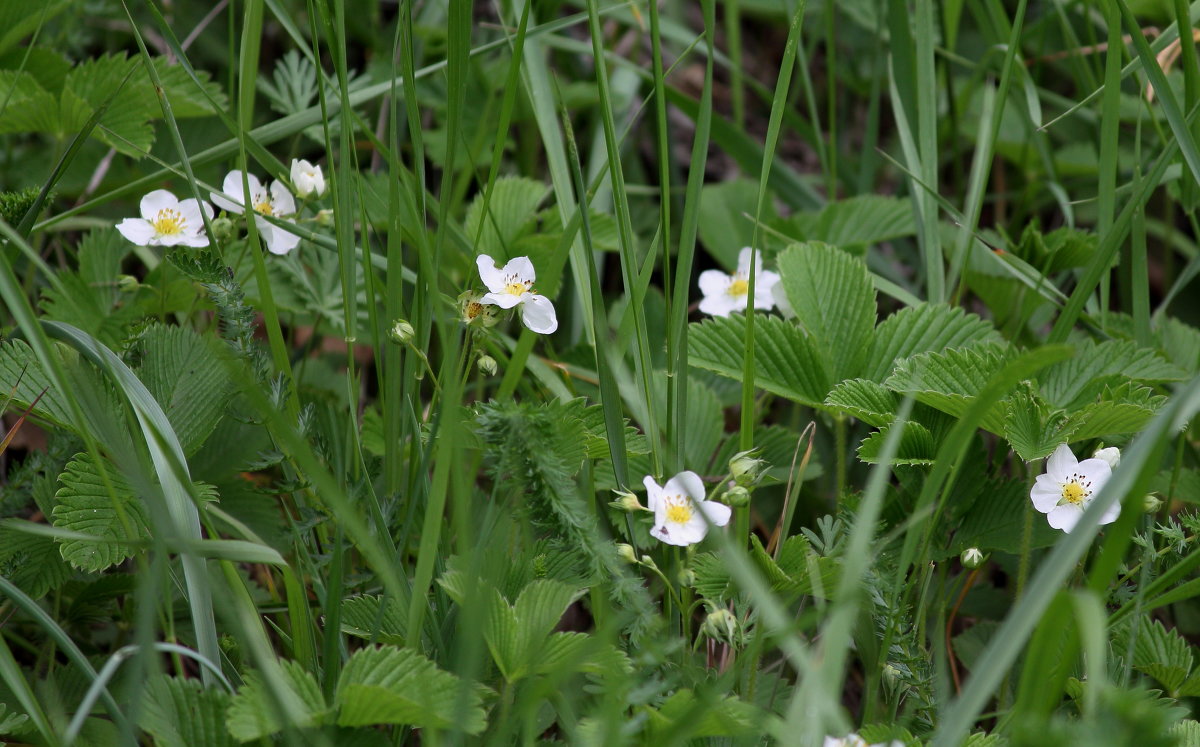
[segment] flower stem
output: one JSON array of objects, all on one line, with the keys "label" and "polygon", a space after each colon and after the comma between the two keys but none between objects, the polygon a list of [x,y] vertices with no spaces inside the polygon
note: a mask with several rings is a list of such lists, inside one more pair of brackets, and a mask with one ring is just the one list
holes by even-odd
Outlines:
[{"label": "flower stem", "polygon": [[[1034,515],[1034,507],[1031,501],[1027,501],[1025,507],[1024,523],[1019,561],[1015,601],[1021,598],[1029,573]],[[1036,460],[1026,465],[1027,475],[1026,473],[1027,482],[1031,487],[1034,476],[1040,473],[1041,460]]]}]

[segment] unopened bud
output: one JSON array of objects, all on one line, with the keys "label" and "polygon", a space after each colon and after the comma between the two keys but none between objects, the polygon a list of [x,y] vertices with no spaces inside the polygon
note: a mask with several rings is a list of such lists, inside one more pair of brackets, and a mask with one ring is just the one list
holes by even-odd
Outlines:
[{"label": "unopened bud", "polygon": [[718,641],[730,644],[736,643],[739,626],[737,617],[727,609],[719,608],[708,614],[700,630],[701,634]]},{"label": "unopened bud", "polygon": [[751,487],[757,483],[768,466],[764,460],[757,458],[757,455],[762,452],[758,449],[752,449],[735,454],[728,463],[731,474],[738,485],[744,487]]},{"label": "unopened bud", "polygon": [[735,485],[726,492],[723,499],[726,504],[732,507],[737,508],[748,506],[750,502],[750,493],[746,488],[739,485]]},{"label": "unopened bud", "polygon": [[334,225],[334,212],[330,209],[323,209],[318,211],[315,217],[316,223],[321,226],[330,227]]},{"label": "unopened bud", "polygon": [[1120,462],[1121,457],[1120,450],[1116,447],[1107,447],[1099,449],[1093,454],[1093,458],[1101,459],[1107,463],[1111,469],[1116,469]]},{"label": "unopened bud", "polygon": [[987,560],[987,556],[977,547],[970,547],[961,553],[960,560],[964,568],[972,570],[979,568]]},{"label": "unopened bud", "polygon": [[648,555],[642,555],[640,559],[640,564],[652,570],[657,570],[657,566],[653,559]]},{"label": "unopened bud", "polygon": [[135,292],[140,287],[140,283],[136,277],[129,275],[120,275],[117,282],[118,290],[123,293]]},{"label": "unopened bud", "polygon": [[638,564],[638,559],[635,550],[631,545],[624,543],[617,543],[616,546],[617,553],[621,559],[631,564]]},{"label": "unopened bud", "polygon": [[389,331],[389,335],[393,341],[399,344],[407,344],[412,340],[415,334],[415,330],[411,324],[405,320],[401,319],[396,319]]},{"label": "unopened bud", "polygon": [[889,662],[884,666],[882,673],[884,680],[889,684],[893,685],[902,680],[903,673],[901,671],[897,666]]},{"label": "unopened bud", "polygon": [[609,505],[620,510],[632,513],[640,511],[650,511],[640,501],[636,495],[627,491],[613,490],[617,497]]},{"label": "unopened bud", "polygon": [[496,360],[492,357],[488,355],[481,355],[477,362],[477,365],[480,371],[487,376],[494,376],[496,373],[498,368]]},{"label": "unopened bud", "polygon": [[682,587],[694,587],[696,578],[694,571],[691,568],[685,567],[679,571],[678,580]]},{"label": "unopened bud", "polygon": [[1143,500],[1143,508],[1146,513],[1157,513],[1164,503],[1161,497],[1154,493],[1150,493],[1145,496]]},{"label": "unopened bud", "polygon": [[219,217],[211,221],[212,232],[215,238],[219,241],[226,241],[232,238],[235,234],[235,227],[233,221],[227,217]]}]

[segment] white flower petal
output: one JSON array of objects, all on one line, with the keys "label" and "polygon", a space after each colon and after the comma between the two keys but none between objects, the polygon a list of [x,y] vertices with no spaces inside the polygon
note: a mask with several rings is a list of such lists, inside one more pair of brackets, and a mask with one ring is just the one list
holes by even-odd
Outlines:
[{"label": "white flower petal", "polygon": [[189,247],[205,247],[209,245],[209,240],[206,234],[202,232],[195,235],[181,236],[179,243]]},{"label": "white flower petal", "polygon": [[1049,475],[1038,475],[1029,495],[1036,509],[1042,513],[1047,513],[1054,509],[1062,498],[1062,485]]},{"label": "white flower petal", "polygon": [[[489,290],[494,293],[503,293],[505,287],[504,276],[504,272],[497,267],[493,258],[485,254],[481,254],[476,258],[477,267],[482,281]],[[503,307],[509,309],[512,305]]]},{"label": "white flower petal", "polygon": [[666,523],[656,520],[656,525],[649,531],[652,536],[667,544],[678,546],[686,546],[695,543],[678,530],[679,525],[672,524],[668,527]]},{"label": "white flower petal", "polygon": [[[737,267],[737,272],[744,275],[748,275],[750,270],[751,254],[753,250],[751,247],[744,247],[739,251]],[[762,262],[762,253],[759,251],[755,253],[755,262],[756,268],[761,268]]]},{"label": "white flower petal", "polygon": [[157,234],[153,226],[146,220],[139,218],[126,218],[115,227],[125,239],[139,246],[148,246]]},{"label": "white flower petal", "polygon": [[284,217],[294,215],[296,211],[296,208],[293,196],[285,184],[277,180],[272,182],[270,189],[272,209],[273,214],[278,217]]},{"label": "white flower petal", "polygon": [[1101,459],[1109,464],[1110,468],[1114,469],[1119,465],[1121,457],[1120,449],[1116,447],[1107,447],[1098,450],[1093,454],[1093,458]]},{"label": "white flower petal", "polygon": [[1062,482],[1066,482],[1067,478],[1074,472],[1078,461],[1066,443],[1059,445],[1046,461],[1046,473]]},{"label": "white flower petal", "polygon": [[1098,524],[1104,525],[1112,523],[1119,517],[1121,510],[1121,505],[1120,501],[1116,501],[1102,514]]},{"label": "white flower petal", "polygon": [[795,311],[787,297],[784,287],[781,282],[773,285],[771,291],[772,297],[784,318],[794,318],[796,315]]},{"label": "white flower petal", "polygon": [[706,491],[702,479],[694,472],[689,470],[678,473],[665,484],[663,491],[665,495],[685,495],[689,497],[695,502],[704,501]]},{"label": "white flower petal", "polygon": [[505,309],[509,309],[521,303],[522,297],[507,293],[501,292],[490,292],[483,295],[479,300],[480,303],[486,305],[495,305]]},{"label": "white flower petal", "polygon": [[522,322],[532,331],[539,334],[550,334],[557,330],[558,324],[554,307],[552,303],[547,297],[536,294],[526,294],[522,303]]},{"label": "white flower petal", "polygon": [[725,293],[719,295],[705,296],[699,304],[699,310],[703,313],[720,317],[728,317],[731,313],[745,311],[745,298],[737,299]]},{"label": "white flower petal", "polygon": [[659,506],[662,492],[662,488],[651,475],[646,475],[642,481],[647,491],[647,507],[652,511],[657,511]]},{"label": "white flower petal", "polygon": [[[222,189],[223,194],[214,192],[210,193],[211,200],[219,207],[229,212],[240,214],[244,212],[243,201],[244,194],[242,180],[242,171],[234,170],[229,172],[223,180]],[[256,190],[261,188],[258,178],[248,174],[247,179],[252,197]]]},{"label": "white flower petal", "polygon": [[504,277],[515,276],[516,281],[522,283],[533,283],[536,279],[536,271],[528,256],[513,257],[502,269],[502,274]]},{"label": "white flower petal", "polygon": [[1068,533],[1075,527],[1082,515],[1082,510],[1078,505],[1068,503],[1057,507],[1047,514],[1047,519],[1050,526]]},{"label": "white flower petal", "polygon": [[704,297],[712,296],[725,295],[730,282],[730,276],[718,270],[710,269],[701,273],[698,279],[698,284],[700,290]]},{"label": "white flower petal", "polygon": [[203,222],[197,202],[193,197],[179,202],[177,209],[184,221],[186,233],[193,234],[198,231],[203,231]]},{"label": "white flower petal", "polygon": [[168,209],[178,209],[179,200],[169,191],[160,189],[149,192],[141,199],[139,207],[142,218],[153,221],[161,210]]},{"label": "white flower petal", "polygon": [[[284,255],[288,253],[298,245],[300,237],[282,228],[274,226],[259,218],[256,222],[260,224],[260,230],[270,252],[277,255]],[[265,224],[267,228],[261,228]]]},{"label": "white flower petal", "polygon": [[726,526],[731,518],[731,507],[715,501],[701,501],[696,504],[711,523],[717,526]]},{"label": "white flower petal", "polygon": [[1085,481],[1091,482],[1090,490],[1094,493],[1099,491],[1111,476],[1111,468],[1106,460],[1095,458],[1089,458],[1079,462],[1074,470]]},{"label": "white flower petal", "polygon": [[689,545],[701,542],[707,535],[709,524],[700,512],[696,510],[688,522],[681,524],[669,524],[671,531],[678,544]]},{"label": "white flower petal", "polygon": [[773,290],[778,283],[780,278],[778,274],[770,271],[763,271],[760,276],[756,278],[755,289],[755,309],[770,310],[774,305],[774,299]]}]

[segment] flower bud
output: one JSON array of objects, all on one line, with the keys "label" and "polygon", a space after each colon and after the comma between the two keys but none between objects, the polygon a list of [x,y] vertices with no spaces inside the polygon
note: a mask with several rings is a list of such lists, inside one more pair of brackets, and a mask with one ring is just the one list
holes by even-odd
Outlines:
[{"label": "flower bud", "polygon": [[1157,513],[1164,503],[1160,496],[1154,493],[1149,493],[1143,499],[1143,509],[1145,513]]},{"label": "flower bud", "polygon": [[613,490],[617,497],[609,505],[620,510],[631,513],[639,511],[650,511],[640,501],[636,495],[627,491]]},{"label": "flower bud", "polygon": [[712,639],[733,645],[738,638],[739,624],[736,616],[726,608],[719,608],[708,614],[700,629],[700,633]]},{"label": "flower bud", "polygon": [[987,560],[987,556],[978,547],[970,547],[961,553],[960,560],[964,568],[973,570],[978,568]]},{"label": "flower bud", "polygon": [[135,292],[140,287],[140,283],[136,277],[129,275],[120,275],[117,282],[118,290],[123,293]]},{"label": "flower bud", "polygon": [[736,453],[728,463],[730,471],[737,485],[744,487],[751,487],[758,482],[768,466],[764,460],[756,457],[762,451],[758,449],[753,449]]},{"label": "flower bud", "polygon": [[326,184],[320,167],[312,164],[306,160],[293,159],[291,166],[291,179],[297,196],[304,199],[314,195],[319,197],[325,192]]},{"label": "flower bud", "polygon": [[685,567],[679,571],[678,577],[678,581],[681,586],[689,588],[694,586],[696,578],[695,573],[690,567]]},{"label": "flower bud", "polygon": [[496,360],[492,357],[488,355],[481,355],[477,362],[477,365],[481,373],[487,376],[494,376],[496,373],[498,368]]},{"label": "flower bud", "polygon": [[658,567],[651,556],[643,554],[640,559],[640,564],[651,570],[657,570]]},{"label": "flower bud", "polygon": [[1093,458],[1101,459],[1107,463],[1112,469],[1116,469],[1120,462],[1121,457],[1120,450],[1116,447],[1107,447],[1099,449],[1093,454]]},{"label": "flower bud", "polygon": [[495,306],[488,304],[484,304],[479,300],[483,297],[472,291],[467,291],[459,296],[460,317],[463,322],[469,325],[487,327],[493,326],[498,320]]},{"label": "flower bud", "polygon": [[233,221],[229,218],[224,216],[216,218],[211,221],[212,232],[215,238],[219,241],[226,241],[232,239],[235,234],[235,227]]},{"label": "flower bud", "polygon": [[317,212],[315,219],[316,223],[321,226],[330,227],[334,225],[334,212],[330,209],[322,209]]},{"label": "flower bud", "polygon": [[884,666],[882,673],[884,680],[890,685],[894,685],[903,681],[903,672],[894,664],[890,662]]},{"label": "flower bud", "polygon": [[398,344],[408,344],[413,338],[415,334],[415,330],[411,324],[405,320],[398,319],[394,321],[389,333],[390,338]]},{"label": "flower bud", "polygon": [[750,502],[750,493],[746,488],[736,484],[725,493],[723,500],[726,504],[732,507],[737,508],[748,506]]},{"label": "flower bud", "polygon": [[635,550],[631,545],[624,543],[617,543],[616,546],[617,553],[621,559],[631,564],[635,564],[639,563]]}]

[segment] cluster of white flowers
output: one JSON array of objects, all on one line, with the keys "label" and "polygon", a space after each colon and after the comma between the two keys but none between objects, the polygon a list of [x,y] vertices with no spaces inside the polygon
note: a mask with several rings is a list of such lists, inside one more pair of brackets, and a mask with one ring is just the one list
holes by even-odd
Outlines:
[{"label": "cluster of white flowers", "polygon": [[[1046,514],[1050,526],[1068,533],[1074,528],[1093,499],[1108,480],[1120,460],[1120,451],[1114,447],[1100,449],[1090,458],[1079,461],[1066,443],[1059,445],[1046,461],[1046,473],[1037,477],[1030,493],[1034,507],[1040,512]],[[1114,522],[1120,513],[1120,502],[1115,502],[1100,517],[1100,525]]]},{"label": "cluster of white flowers", "polygon": [[[168,190],[154,190],[143,197],[140,206],[141,218],[127,218],[116,225],[118,231],[131,242],[141,246],[175,246],[204,247],[209,245],[201,212],[211,220],[214,215],[213,207],[207,202],[194,199],[179,200]],[[276,179],[267,189],[254,174],[245,174],[244,180],[249,189],[250,203],[255,213],[255,224],[272,254],[288,254],[299,242],[299,236],[266,220],[261,216],[269,216],[295,224],[296,205],[292,193],[285,184]],[[296,193],[303,199],[324,194],[326,186],[321,169],[305,160],[293,160],[291,166],[291,180]],[[232,170],[224,178],[221,193],[211,192],[210,198],[217,206],[231,213],[242,214],[245,209],[241,196],[245,195],[242,170]]]},{"label": "cluster of white flowers", "polygon": [[763,269],[762,252],[746,247],[740,251],[736,271],[731,275],[718,270],[708,270],[701,273],[698,280],[703,297],[699,305],[700,312],[716,316],[726,317],[735,312],[743,312],[747,309],[751,272],[751,257],[754,256],[754,291],[753,308],[768,311],[774,307],[781,294],[776,291],[780,278],[777,273]]}]

